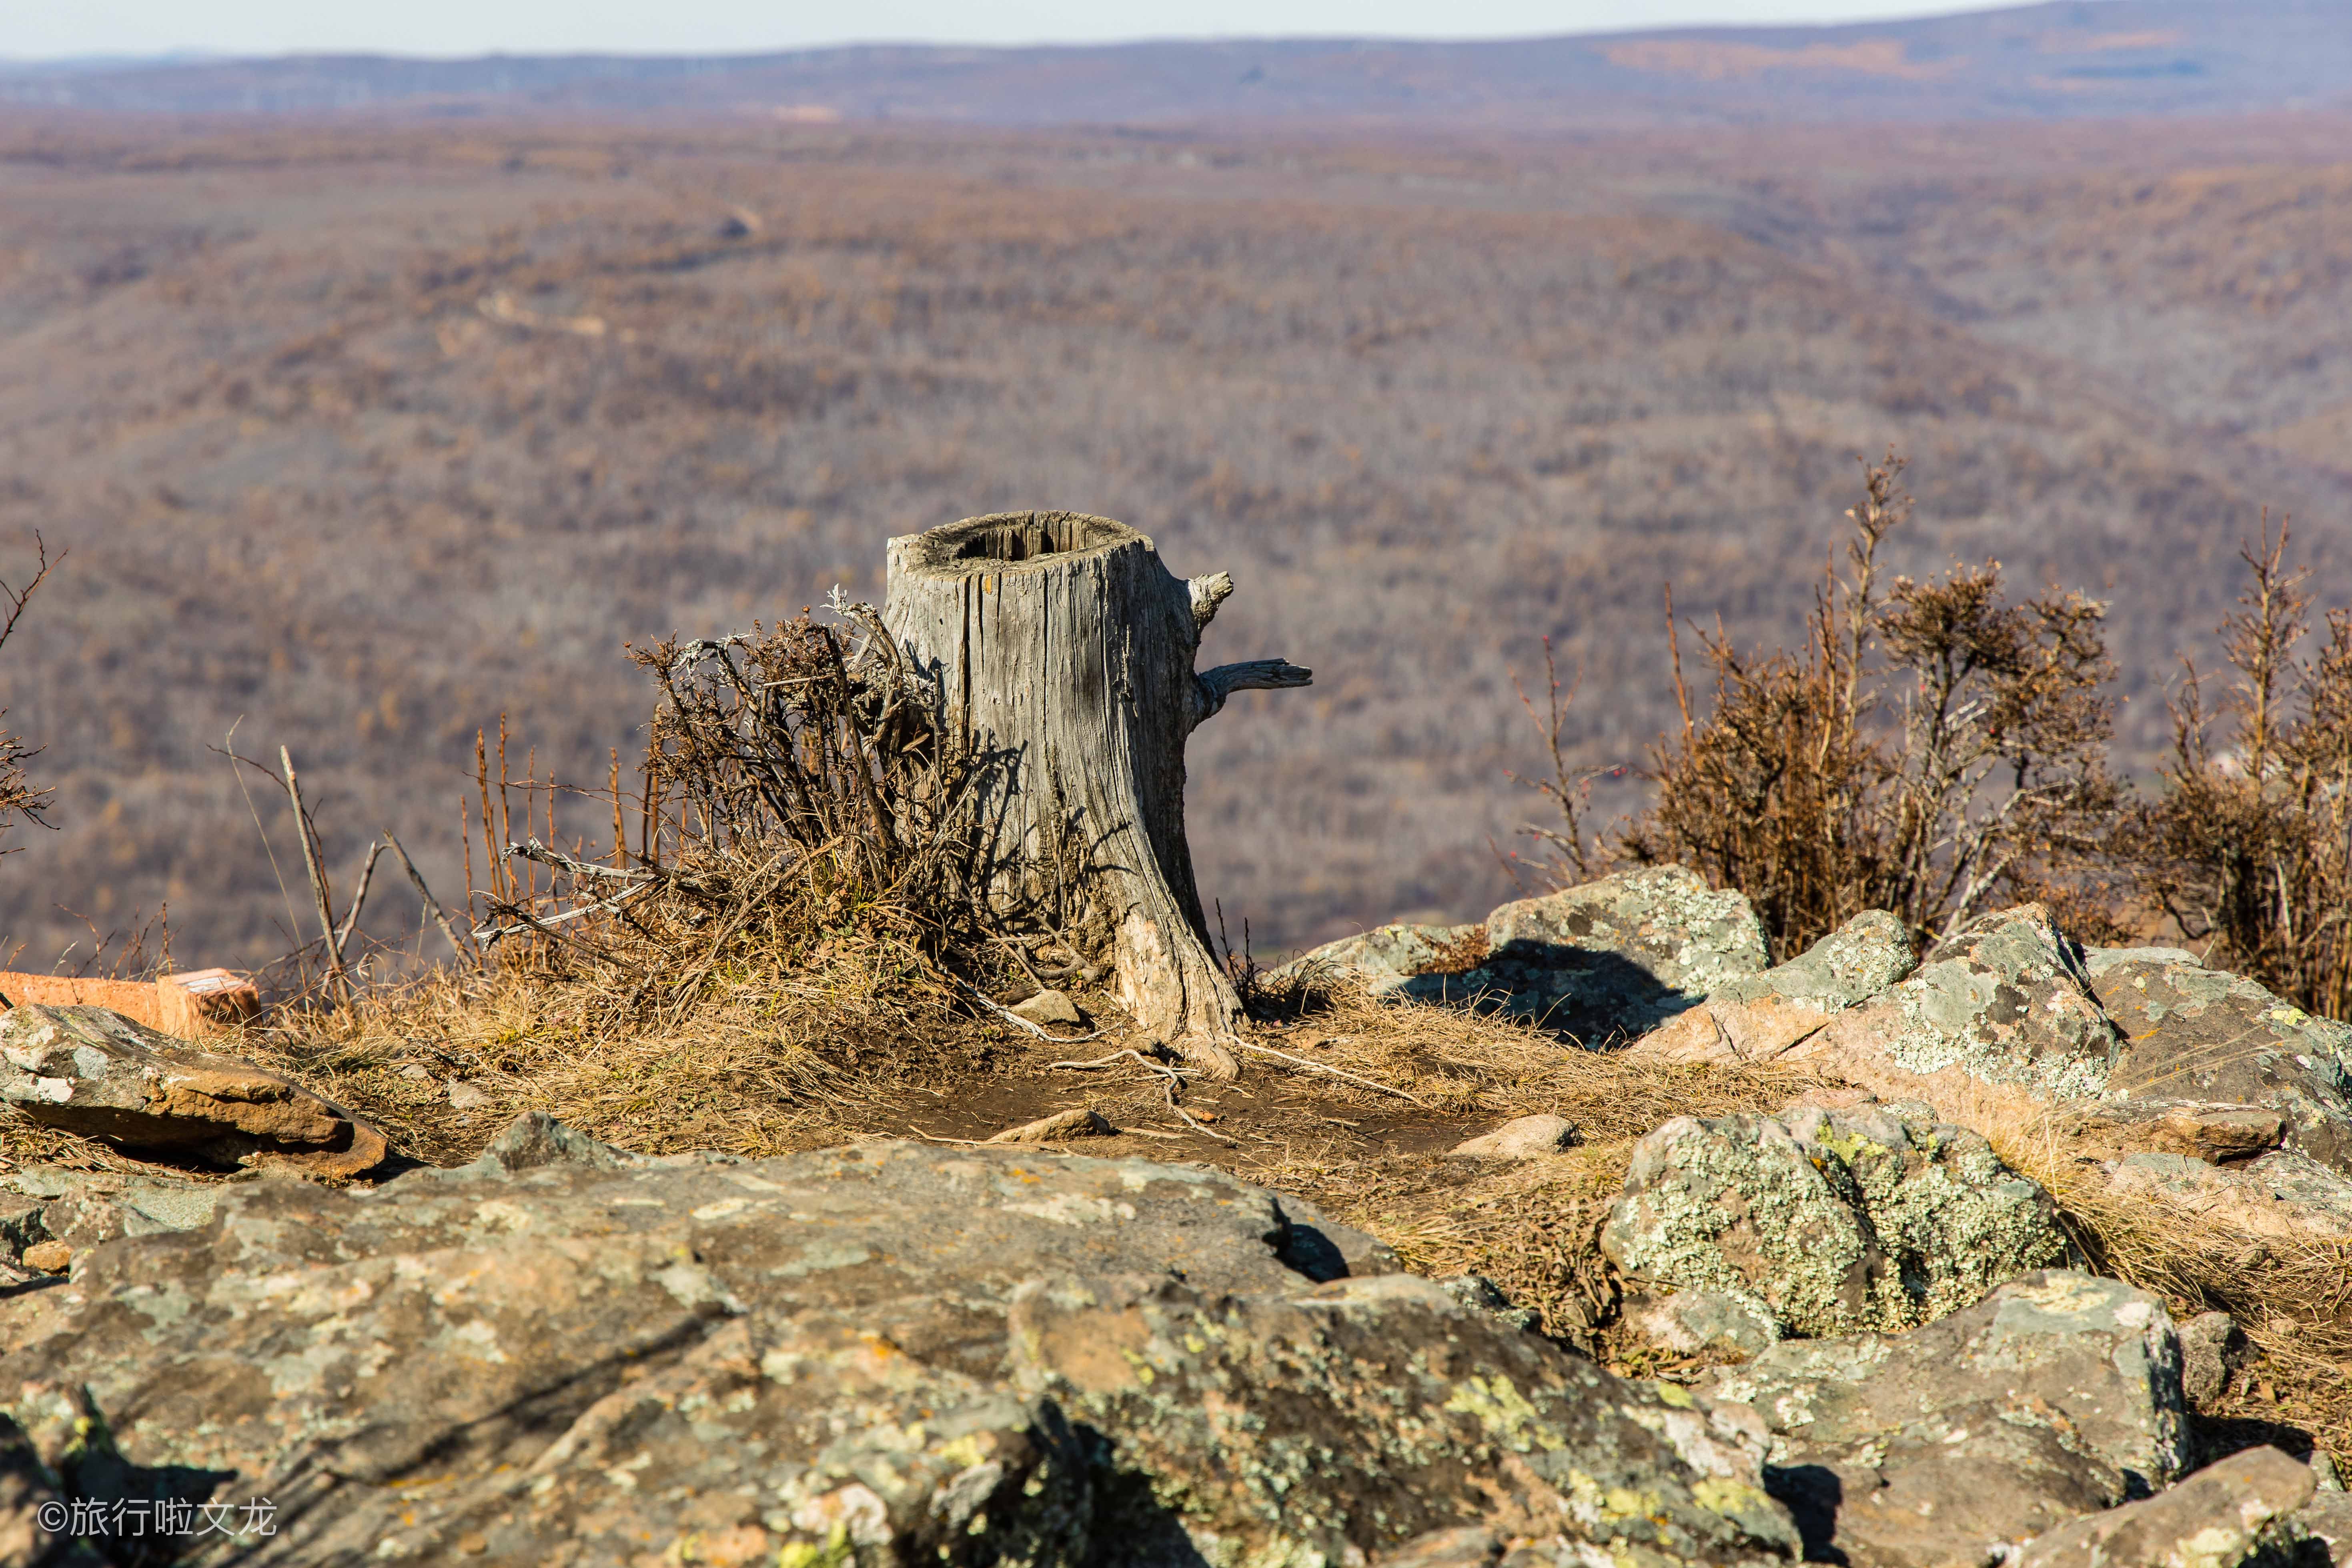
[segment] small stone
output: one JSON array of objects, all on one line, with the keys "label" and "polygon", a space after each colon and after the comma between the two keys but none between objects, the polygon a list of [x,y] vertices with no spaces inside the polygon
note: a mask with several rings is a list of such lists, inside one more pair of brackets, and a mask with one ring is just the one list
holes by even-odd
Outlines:
[{"label": "small stone", "polygon": [[1653,1345],[1675,1354],[1753,1358],[1782,1337],[1769,1316],[1749,1301],[1729,1294],[1705,1290],[1682,1290],[1661,1299],[1628,1302],[1622,1316],[1626,1325]]},{"label": "small stone", "polygon": [[65,1243],[52,1239],[36,1243],[26,1248],[21,1260],[27,1267],[46,1274],[61,1274],[67,1271],[72,1260],[72,1251]]},{"label": "small stone", "polygon": [[1452,1157],[1498,1159],[1529,1159],[1554,1155],[1574,1145],[1578,1131],[1573,1123],[1557,1115],[1538,1114],[1517,1118],[1491,1132],[1468,1139],[1448,1151]]},{"label": "small stone", "polygon": [[2182,1323],[2179,1330],[2182,1359],[2183,1392],[2192,1405],[2203,1408],[2221,1397],[2226,1389],[2230,1373],[2242,1360],[2246,1348],[2246,1340],[2229,1313],[2210,1310]]},{"label": "small stone", "polygon": [[1100,1113],[1089,1108],[1076,1108],[1002,1131],[982,1142],[992,1144],[1003,1143],[1037,1144],[1076,1139],[1116,1135],[1119,1130]]},{"label": "small stone", "polygon": [[448,1082],[446,1089],[447,1100],[452,1109],[463,1111],[486,1108],[493,1104],[493,1097],[479,1085],[469,1081],[452,1079]]},{"label": "small stone", "polygon": [[1029,1022],[1042,1025],[1048,1024],[1077,1025],[1083,1022],[1082,1016],[1066,993],[1051,988],[1042,990],[1009,1009],[1013,1014]]},{"label": "small stone", "polygon": [[1515,1307],[1492,1279],[1481,1275],[1466,1274],[1436,1280],[1440,1289],[1464,1308],[1486,1314],[1521,1331],[1532,1331],[1540,1325],[1540,1314],[1530,1309]]},{"label": "small stone", "polygon": [[429,1082],[433,1076],[430,1070],[420,1063],[411,1063],[400,1068],[398,1076],[412,1081]]}]

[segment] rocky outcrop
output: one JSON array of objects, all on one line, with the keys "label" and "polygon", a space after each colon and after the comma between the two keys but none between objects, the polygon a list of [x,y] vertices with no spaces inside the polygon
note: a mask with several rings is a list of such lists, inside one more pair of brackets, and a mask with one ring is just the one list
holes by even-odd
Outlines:
[{"label": "rocky outcrop", "polygon": [[1748,1403],[1771,1430],[1766,1484],[1794,1510],[1807,1535],[1808,1555],[1902,1568],[1994,1561],[2022,1542],[2168,1486],[2187,1466],[2188,1449],[2175,1328],[2159,1300],[2116,1281],[2049,1269],[2007,1282],[1977,1305],[1907,1333],[1774,1344],[1744,1365],[1709,1373],[1701,1385],[1711,1396]]},{"label": "rocky outcrop", "polygon": [[1813,1336],[1908,1328],[1973,1303],[2001,1280],[2063,1259],[2065,1246],[2049,1194],[2000,1163],[1980,1134],[1937,1122],[1924,1106],[1867,1106],[1834,1110],[1805,1105],[1774,1117],[1746,1115],[1669,1121],[1636,1144],[1623,1188],[1601,1233],[1601,1250],[1637,1284],[1718,1293],[1748,1304],[1784,1334]]},{"label": "rocky outcrop", "polygon": [[1375,994],[1496,1009],[1528,1018],[1591,1047],[1632,1037],[1698,1004],[1708,993],[1766,968],[1762,928],[1744,895],[1711,889],[1697,874],[1677,866],[1629,870],[1547,896],[1502,905],[1480,926],[1389,926],[1313,951],[1275,973],[1277,980],[1334,973],[1364,982]]},{"label": "rocky outcrop", "polygon": [[1635,1053],[1682,1061],[1777,1061],[1815,1068],[1890,1097],[1947,1098],[1973,1085],[2002,1086],[2051,1100],[2098,1100],[2096,1118],[2142,1148],[2221,1163],[2255,1157],[2279,1143],[2352,1175],[2352,1028],[2301,1013],[2250,980],[2199,966],[2189,953],[2171,949],[2084,950],[2059,929],[2044,906],[2029,904],[1983,915],[1932,946],[1914,973],[1854,1005],[1844,1000],[1889,969],[1898,950],[1855,921],[1795,963],[1732,984],[1631,1047]]},{"label": "rocky outcrop", "polygon": [[878,1142],[779,1160],[628,1157],[538,1117],[517,1124],[473,1165],[347,1191],[282,1179],[224,1184],[204,1228],[111,1240],[77,1258],[69,1281],[0,1298],[0,1391],[31,1455],[28,1484],[93,1500],[270,1499],[276,1533],[208,1540],[202,1561],[541,1563],[1095,1564],[1350,1563],[1475,1526],[1538,1563],[1768,1563],[1795,1554],[1794,1527],[1762,1489],[1763,1431],[1735,1407],[1702,1408],[1677,1391],[1625,1383],[1424,1280],[1380,1270],[1383,1250],[1269,1192],[1199,1167]]},{"label": "rocky outcrop", "polygon": [[199,1228],[210,1221],[223,1184],[156,1176],[142,1177],[110,1172],[73,1171],[37,1163],[0,1176],[0,1252],[7,1262],[47,1273],[62,1272],[73,1258],[96,1245],[117,1238]]},{"label": "rocky outcrop", "polygon": [[1822,1028],[1832,1018],[1880,994],[1912,973],[1916,962],[1909,932],[1897,918],[1881,910],[1861,912],[1795,959],[1756,974],[1738,978],[1709,993],[1703,1004],[1681,1014],[1636,1042],[1633,1048],[1643,1055],[1677,1061],[1730,1060],[1757,1061],[1780,1057]]},{"label": "rocky outcrop", "polygon": [[2082,1519],[2036,1538],[2011,1561],[2015,1568],[2237,1568],[2258,1563],[2287,1568],[2300,1561],[2304,1532],[2294,1517],[2314,1496],[2312,1469],[2272,1447],[2250,1448],[2208,1467],[2159,1495]]},{"label": "rocky outcrop", "polygon": [[2121,1040],[2090,987],[2083,950],[2059,929],[2044,906],[2029,904],[1982,916],[1930,947],[1916,972],[1864,1005],[1846,1011],[1781,1055],[1782,1059],[1813,1064],[1887,1095],[1916,1092],[1922,1081],[1963,1078],[2063,1098],[2097,1094],[2116,1058]]},{"label": "rocky outcrop", "polygon": [[37,1122],[82,1133],[132,1150],[168,1151],[223,1165],[279,1165],[329,1177],[349,1177],[381,1165],[390,1151],[382,1132],[280,1075],[174,1040],[105,1009],[20,1005],[0,1016],[0,1098]]},{"label": "rocky outcrop", "polygon": [[2121,1034],[2121,1047],[2102,1088],[2131,1098],[2232,1102],[2274,1111],[2284,1118],[2284,1143],[2337,1171],[2352,1174],[2352,1027],[2301,1012],[2249,979],[2200,966],[2185,952],[2164,949],[2126,949],[2091,952],[2086,966],[2088,983]]}]

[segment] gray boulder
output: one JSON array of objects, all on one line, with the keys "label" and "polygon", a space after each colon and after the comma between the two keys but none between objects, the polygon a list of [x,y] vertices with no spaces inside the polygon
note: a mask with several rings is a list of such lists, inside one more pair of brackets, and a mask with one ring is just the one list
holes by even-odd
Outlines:
[{"label": "gray boulder", "polygon": [[1633,1053],[1678,1061],[1758,1061],[1778,1058],[1823,1027],[1833,1017],[1876,996],[1912,973],[1917,963],[1909,931],[1896,917],[1880,910],[1858,914],[1796,958],[1759,973],[1736,978],[1709,993],[1703,1005],[1680,1014],[1633,1044]]},{"label": "gray boulder", "polygon": [[2313,1471],[2276,1449],[2265,1447],[2247,1449],[2200,1470],[2161,1494],[2074,1521],[2030,1542],[2011,1561],[2014,1568],[2244,1568],[2252,1563],[2287,1568],[2300,1561],[2303,1532],[2294,1516],[2314,1496]]},{"label": "gray boulder", "polygon": [[1937,1122],[1924,1106],[1870,1106],[1833,1110],[1804,1105],[1775,1117],[1675,1118],[1636,1143],[1623,1188],[1601,1232],[1601,1250],[1635,1282],[1717,1293],[1748,1304],[1784,1334],[1811,1336],[1909,1328],[1973,1303],[2001,1280],[2063,1258],[2065,1247],[2053,1204],[2042,1188],[2003,1165],[1980,1134]]},{"label": "gray boulder", "polygon": [[1701,1001],[1708,992],[1766,968],[1762,926],[1743,894],[1711,889],[1696,872],[1671,865],[1631,870],[1547,896],[1503,904],[1481,926],[1390,926],[1310,952],[1276,973],[1278,979],[1329,973],[1364,981],[1375,994],[1507,1012],[1594,1046],[1637,1036]]},{"label": "gray boulder", "polygon": [[2275,1111],[2284,1119],[2284,1143],[2340,1172],[2352,1175],[2352,1027],[2302,1012],[2249,979],[2197,965],[2187,953],[2163,948],[2093,951],[2086,964],[2090,985],[2124,1037],[2120,1051],[2102,1087],[2112,1094],[2242,1103]]},{"label": "gray boulder", "polygon": [[1700,1386],[1713,1396],[1752,1405],[1771,1432],[1766,1483],[1798,1516],[1811,1556],[1906,1568],[1991,1561],[2070,1521],[2160,1490],[2186,1468],[2188,1446],[2175,1328],[2159,1300],[2118,1282],[2053,1268],[2005,1283],[1978,1305],[1906,1333],[1774,1344],[1743,1365],[1708,1373]]},{"label": "gray boulder", "polygon": [[2092,990],[2082,948],[2063,933],[2042,905],[2027,904],[1981,916],[1929,948],[1916,972],[1863,1005],[1847,1010],[1780,1055],[1781,1059],[1811,1064],[1892,1097],[1915,1094],[1937,1083],[1964,1079],[2023,1088],[2060,1099],[2101,1093],[2120,1049],[2120,1037]]},{"label": "gray boulder", "polygon": [[1355,1562],[1439,1530],[1480,1522],[1634,1563],[1761,1563],[1794,1554],[1794,1529],[1761,1489],[1762,1436],[1596,1367],[1413,1278],[1377,1273],[1385,1249],[1267,1191],[1199,1167],[881,1142],[784,1159],[629,1158],[543,1120],[525,1120],[468,1168],[413,1172],[369,1191],[269,1180],[225,1184],[206,1226],[104,1242],[78,1260],[71,1284],[0,1296],[0,1401],[30,1446],[27,1489],[85,1500],[271,1499],[276,1533],[207,1538],[194,1562],[549,1563],[1046,1564]]},{"label": "gray boulder", "polygon": [[1642,1562],[1755,1561],[1794,1554],[1797,1543],[1785,1514],[1761,1489],[1760,1457],[1739,1430],[1644,1385],[1630,1384],[1482,1313],[1466,1313],[1437,1285],[1407,1275],[1220,1300],[1183,1284],[1042,1284],[1023,1291],[1011,1314],[1017,1384],[1088,1427],[1117,1435],[1120,1466],[1132,1468],[1165,1512],[1184,1517],[1192,1548],[1210,1563],[1339,1563],[1359,1551],[1496,1510],[1535,1537],[1570,1535]]},{"label": "gray boulder", "polygon": [[1776,1060],[1809,1065],[1888,1096],[1934,1099],[1973,1083],[2012,1087],[2049,1100],[2101,1100],[2100,1118],[2116,1128],[2137,1128],[2144,1145],[2220,1162],[2252,1157],[2276,1142],[2352,1175],[2352,1027],[2307,1016],[2249,980],[2199,966],[2189,953],[2168,948],[2085,950],[2063,932],[2042,905],[2027,904],[1981,916],[1934,945],[1910,977],[1809,1027],[1810,1004],[1776,1000],[1774,972],[1725,990],[1722,998],[1635,1046],[1637,1050],[1680,1059]]}]

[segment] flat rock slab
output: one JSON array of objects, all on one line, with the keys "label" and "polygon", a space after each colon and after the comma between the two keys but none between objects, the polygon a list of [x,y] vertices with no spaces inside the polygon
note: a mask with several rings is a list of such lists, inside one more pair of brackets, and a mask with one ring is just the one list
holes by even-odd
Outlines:
[{"label": "flat rock slab", "polygon": [[1487,1133],[1465,1140],[1447,1152],[1451,1157],[1517,1160],[1549,1157],[1566,1151],[1578,1142],[1575,1123],[1554,1114],[1537,1114],[1517,1118]]},{"label": "flat rock slab", "polygon": [[2168,1485],[2185,1468],[2188,1451],[2176,1330],[2159,1300],[2118,1282],[2053,1268],[2008,1282],[1976,1306],[1904,1334],[1780,1342],[1744,1365],[1709,1373],[1701,1386],[1713,1395],[1752,1405],[1773,1433],[1767,1484],[1796,1511],[1812,1557],[1835,1550],[1851,1561],[1906,1568],[1983,1561],[2053,1528]]},{"label": "flat rock slab", "polygon": [[1600,1370],[1419,1279],[1381,1274],[1382,1251],[1268,1191],[1196,1167],[885,1142],[771,1161],[629,1157],[541,1118],[525,1118],[462,1171],[413,1173],[365,1192],[283,1181],[226,1184],[204,1229],[110,1241],[80,1258],[69,1281],[0,1298],[0,1390],[42,1473],[86,1494],[268,1497],[279,1505],[274,1537],[208,1543],[197,1561],[441,1563],[618,1564],[667,1561],[1066,1565],[1359,1560],[1494,1509],[1542,1539],[1603,1543],[1628,1562],[1768,1563],[1794,1554],[1794,1527],[1761,1489],[1762,1435]]},{"label": "flat rock slab", "polygon": [[0,1097],[35,1121],[100,1139],[131,1150],[183,1152],[225,1165],[281,1163],[329,1177],[355,1175],[382,1164],[390,1151],[383,1133],[278,1073],[177,1041],[101,1007],[51,1007],[23,1004],[0,1016]]},{"label": "flat rock slab", "polygon": [[2281,1114],[2284,1143],[2340,1172],[2352,1173],[2352,1027],[2301,1012],[2250,979],[2198,966],[2184,953],[2146,949],[2093,952],[2086,965],[2090,984],[2124,1039],[2104,1088],[2130,1095],[2238,1103]]},{"label": "flat rock slab", "polygon": [[2352,1179],[2295,1150],[2282,1149],[2246,1162],[2216,1166],[2201,1159],[2159,1151],[2133,1152],[2115,1163],[2109,1174],[2119,1193],[2155,1195],[2201,1215],[2260,1235],[2332,1241],[2352,1238]]}]

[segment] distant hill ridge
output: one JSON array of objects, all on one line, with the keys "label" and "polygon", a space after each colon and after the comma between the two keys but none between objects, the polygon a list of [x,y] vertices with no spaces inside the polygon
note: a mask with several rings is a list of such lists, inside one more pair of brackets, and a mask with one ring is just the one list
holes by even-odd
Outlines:
[{"label": "distant hill ridge", "polygon": [[116,113],[446,116],[478,113],[772,118],[781,121],[928,121],[1017,127],[1234,123],[1446,126],[1496,130],[1913,120],[2048,119],[2312,108],[2352,103],[2352,5],[2339,0],[2072,0],[2065,3],[1899,21],[1812,27],[1705,28],[1466,42],[1353,39],[1217,40],[1043,47],[865,46],[717,57],[507,56],[443,60],[360,55],[159,62],[118,68],[86,60],[0,69],[0,102]]}]

